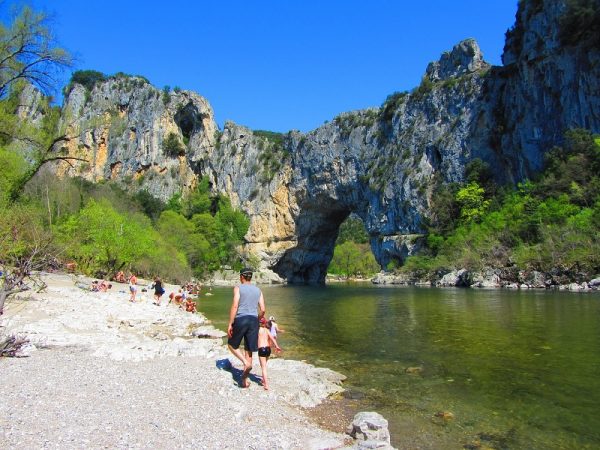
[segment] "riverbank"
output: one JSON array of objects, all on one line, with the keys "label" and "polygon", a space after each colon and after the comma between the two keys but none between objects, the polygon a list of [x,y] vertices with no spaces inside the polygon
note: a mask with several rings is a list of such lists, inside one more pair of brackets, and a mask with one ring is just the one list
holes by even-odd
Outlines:
[{"label": "riverbank", "polygon": [[520,270],[513,268],[496,269],[491,268],[480,271],[472,271],[464,269],[441,273],[436,276],[413,273],[390,273],[382,272],[373,278],[373,284],[382,285],[414,285],[421,286],[454,287],[525,289],[554,289],[563,291],[582,292],[590,292],[600,290],[600,277],[586,279],[581,276],[576,277],[558,273],[547,273],[531,270]]},{"label": "riverbank", "polygon": [[[7,302],[4,315],[0,319],[1,336],[18,336],[30,342],[21,349],[27,358],[1,358],[0,407],[0,434],[6,448],[38,448],[52,446],[64,448],[98,447],[139,448],[340,448],[354,445],[353,440],[343,432],[350,423],[342,407],[333,408],[329,425],[340,427],[334,432],[317,425],[329,414],[316,406],[342,392],[344,375],[301,362],[277,358],[269,362],[270,390],[265,392],[260,383],[260,370],[256,356],[249,389],[239,388],[241,364],[231,356],[222,342],[224,333],[214,328],[202,315],[187,313],[171,305],[155,306],[149,292],[140,292],[139,302],[131,304],[125,285],[115,284],[108,293],[89,292],[76,286],[86,284],[88,280],[70,275],[43,274],[42,278],[48,286],[43,293],[26,293]],[[167,285],[167,294],[176,287]]]}]

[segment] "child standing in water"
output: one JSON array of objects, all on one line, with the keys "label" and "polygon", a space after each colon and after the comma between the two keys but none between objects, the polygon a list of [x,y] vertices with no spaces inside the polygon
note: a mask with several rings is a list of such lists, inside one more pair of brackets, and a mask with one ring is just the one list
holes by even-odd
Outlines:
[{"label": "child standing in water", "polygon": [[273,338],[277,339],[277,336],[278,332],[282,333],[286,330],[281,329],[276,322],[275,318],[274,316],[270,316],[268,321],[268,325],[270,332],[273,337]]},{"label": "child standing in water", "polygon": [[272,336],[269,330],[267,321],[263,316],[260,320],[260,326],[258,336],[258,354],[262,372],[262,383],[265,390],[269,389],[268,385],[267,366],[268,359],[271,353],[271,343],[279,353],[281,350],[277,342]]}]

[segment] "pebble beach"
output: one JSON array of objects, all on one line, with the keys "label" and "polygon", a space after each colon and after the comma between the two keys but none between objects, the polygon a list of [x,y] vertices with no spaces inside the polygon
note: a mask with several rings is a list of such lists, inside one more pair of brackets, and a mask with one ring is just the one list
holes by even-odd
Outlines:
[{"label": "pebble beach", "polygon": [[[173,305],[155,305],[150,291],[140,292],[137,303],[130,303],[126,285],[115,284],[107,293],[93,292],[81,288],[90,280],[70,274],[41,274],[47,287],[40,293],[28,291],[8,300],[0,320],[0,337],[17,336],[27,341],[18,357],[0,357],[0,439],[3,448],[18,449],[47,448],[90,448],[319,449],[356,447],[356,442],[344,431],[353,418],[332,399],[342,397],[344,376],[325,368],[318,368],[303,362],[276,358],[269,361],[270,390],[263,390],[256,354],[249,389],[240,388],[241,364],[224,347],[224,333],[216,329],[200,314],[188,313]],[[167,286],[167,294],[176,286]]]}]

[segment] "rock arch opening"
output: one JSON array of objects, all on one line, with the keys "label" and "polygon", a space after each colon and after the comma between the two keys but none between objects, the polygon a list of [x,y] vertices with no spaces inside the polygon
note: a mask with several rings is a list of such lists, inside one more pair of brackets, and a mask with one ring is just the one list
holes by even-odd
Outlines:
[{"label": "rock arch opening", "polygon": [[290,283],[297,284],[324,284],[328,267],[333,255],[336,240],[338,236],[340,226],[352,212],[344,208],[322,208],[315,205],[304,209],[297,221],[297,232],[298,240],[296,246],[286,251],[273,268],[275,272]]}]

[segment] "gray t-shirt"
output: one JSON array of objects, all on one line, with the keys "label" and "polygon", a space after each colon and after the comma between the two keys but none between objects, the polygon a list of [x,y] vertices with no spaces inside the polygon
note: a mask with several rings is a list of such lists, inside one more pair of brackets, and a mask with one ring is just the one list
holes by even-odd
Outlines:
[{"label": "gray t-shirt", "polygon": [[258,317],[258,305],[261,293],[260,289],[254,285],[250,284],[242,284],[239,286],[240,296],[239,305],[237,310],[236,317],[245,316],[254,316]]}]

